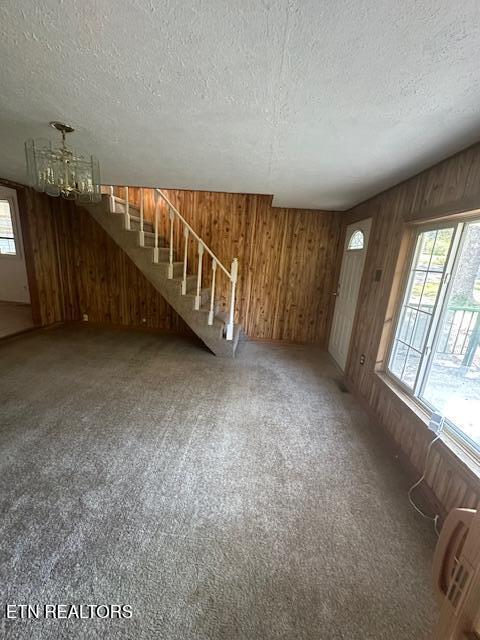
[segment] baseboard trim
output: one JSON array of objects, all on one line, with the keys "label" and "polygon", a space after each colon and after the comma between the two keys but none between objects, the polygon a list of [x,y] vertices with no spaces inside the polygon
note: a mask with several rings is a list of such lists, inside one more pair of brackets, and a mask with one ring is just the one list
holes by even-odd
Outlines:
[{"label": "baseboard trim", "polygon": [[53,329],[57,328],[64,325],[64,322],[57,322],[48,325],[40,326],[36,325],[22,330],[9,335],[0,337],[0,344],[4,344],[8,342],[28,336],[37,334]]},{"label": "baseboard trim", "polygon": [[268,344],[276,345],[280,346],[284,345],[286,346],[290,345],[305,346],[314,346],[325,350],[325,344],[320,342],[312,342],[298,341],[286,339],[277,339],[265,338],[253,337],[245,334],[248,341],[252,342]]},{"label": "baseboard trim", "polygon": [[[376,429],[376,433],[379,433],[386,447],[399,462],[412,485],[420,478],[419,473],[405,453],[401,449],[389,433],[382,424],[372,408],[367,401],[358,391],[348,378],[344,376],[342,380],[348,390],[359,403],[367,414]],[[438,514],[441,526],[447,515],[446,510],[440,502],[433,491],[426,483],[422,483],[416,490],[432,515],[432,517]]]},{"label": "baseboard trim", "polygon": [[127,325],[115,323],[74,320],[70,320],[63,323],[66,326],[75,327],[83,329],[100,329],[125,332],[130,331],[164,335],[176,336],[194,340],[203,344],[193,331],[179,331],[172,329],[152,327],[141,325]]}]

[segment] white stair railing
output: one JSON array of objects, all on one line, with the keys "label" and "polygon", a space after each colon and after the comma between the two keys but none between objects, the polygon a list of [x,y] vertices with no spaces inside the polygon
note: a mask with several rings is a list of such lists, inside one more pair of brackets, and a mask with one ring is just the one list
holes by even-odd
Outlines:
[{"label": "white stair railing", "polygon": [[212,274],[211,287],[210,304],[208,320],[208,324],[211,325],[213,324],[214,313],[215,297],[216,272],[217,264],[216,259],[212,259]]},{"label": "white stair railing", "polygon": [[181,291],[182,295],[186,295],[187,291],[187,282],[188,260],[188,246],[189,230],[186,226],[184,229],[184,254],[183,275],[182,280]]},{"label": "white stair railing", "polygon": [[[233,258],[230,271],[225,267],[213,252],[193,229],[178,210],[168,198],[160,189],[156,189],[156,193],[160,196],[167,206],[169,210],[170,224],[170,246],[171,252],[173,245],[173,226],[174,218],[178,219],[183,230],[185,239],[182,293],[186,290],[188,243],[189,237],[192,236],[198,242],[198,255],[197,286],[195,300],[195,309],[200,309],[201,303],[201,296],[203,269],[203,256],[205,252],[210,256],[212,263],[212,275],[210,299],[210,305],[208,317],[208,324],[213,324],[215,301],[215,285],[217,266],[223,271],[230,281],[230,301],[228,319],[226,326],[226,340],[232,340],[234,331],[234,318],[236,287],[238,276],[238,258]],[[172,266],[172,278],[173,276],[173,264]]]},{"label": "white stair railing", "polygon": [[139,242],[140,246],[144,247],[145,245],[144,226],[144,197],[143,188],[141,188],[140,191],[140,221]]},{"label": "white stair railing", "polygon": [[201,306],[201,300],[202,278],[203,260],[204,248],[203,244],[199,242],[198,247],[198,256],[197,279],[197,286],[195,300],[194,309],[199,310]]},{"label": "white stair railing", "polygon": [[173,280],[174,270],[173,266],[174,244],[174,213],[170,208],[169,217],[170,232],[169,239],[169,257],[168,278]]},{"label": "white stair railing", "polygon": [[130,224],[129,203],[129,188],[125,186],[125,229],[130,230],[131,228]]},{"label": "white stair railing", "polygon": [[[238,276],[238,258],[233,258],[230,271],[225,267],[213,252],[187,222],[178,210],[168,198],[160,189],[155,189],[154,236],[153,261],[159,263],[159,202],[161,198],[168,208],[169,238],[169,249],[167,277],[173,280],[174,272],[174,227],[175,219],[179,220],[180,228],[183,228],[184,248],[181,294],[186,296],[187,290],[188,264],[188,243],[191,236],[197,243],[197,250],[198,258],[196,292],[194,302],[194,310],[200,310],[202,299],[203,257],[205,253],[211,258],[211,280],[209,308],[207,323],[213,326],[215,313],[215,297],[217,268],[223,271],[230,283],[230,290],[228,319],[225,326],[225,338],[233,341],[236,287]],[[113,187],[108,187],[108,194],[110,198],[110,210],[116,212],[115,203],[119,201],[124,205],[125,229],[130,230],[131,228],[129,193],[128,187],[125,187],[125,200],[115,197]],[[145,246],[144,221],[144,191],[143,187],[140,191],[140,221],[139,242],[140,246]]]}]

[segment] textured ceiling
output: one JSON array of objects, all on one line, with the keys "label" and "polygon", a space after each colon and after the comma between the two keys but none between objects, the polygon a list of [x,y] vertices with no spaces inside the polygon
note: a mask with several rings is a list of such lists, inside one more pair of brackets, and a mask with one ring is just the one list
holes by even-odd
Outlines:
[{"label": "textured ceiling", "polygon": [[0,6],[1,37],[0,42],[0,176],[25,182],[23,140],[29,137],[56,137],[47,124],[50,120],[65,120],[77,128],[70,141],[100,158],[103,183],[109,183],[274,194],[274,205],[343,210],[398,182],[480,138],[480,5],[478,0],[246,0],[128,0],[3,0]]}]

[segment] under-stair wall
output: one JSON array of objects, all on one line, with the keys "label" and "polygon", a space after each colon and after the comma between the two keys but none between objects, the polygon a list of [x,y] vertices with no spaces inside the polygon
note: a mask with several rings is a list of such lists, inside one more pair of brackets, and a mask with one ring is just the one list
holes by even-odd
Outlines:
[{"label": "under-stair wall", "polygon": [[17,190],[33,317],[36,325],[47,326],[57,322],[82,320],[84,314],[88,314],[90,322],[115,326],[140,327],[190,334],[188,327],[149,282],[142,275],[125,254],[93,219],[87,211],[65,200],[52,198],[21,185],[2,180],[1,182]]}]

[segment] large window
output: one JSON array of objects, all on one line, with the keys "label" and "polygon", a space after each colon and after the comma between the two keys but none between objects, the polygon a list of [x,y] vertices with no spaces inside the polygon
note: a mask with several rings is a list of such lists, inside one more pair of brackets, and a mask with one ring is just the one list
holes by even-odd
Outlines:
[{"label": "large window", "polygon": [[17,254],[14,231],[13,214],[10,201],[5,199],[0,199],[0,254],[13,255]]},{"label": "large window", "polygon": [[480,221],[445,225],[419,232],[388,365],[389,372],[428,409],[442,414],[450,428],[466,442],[480,452]]}]

